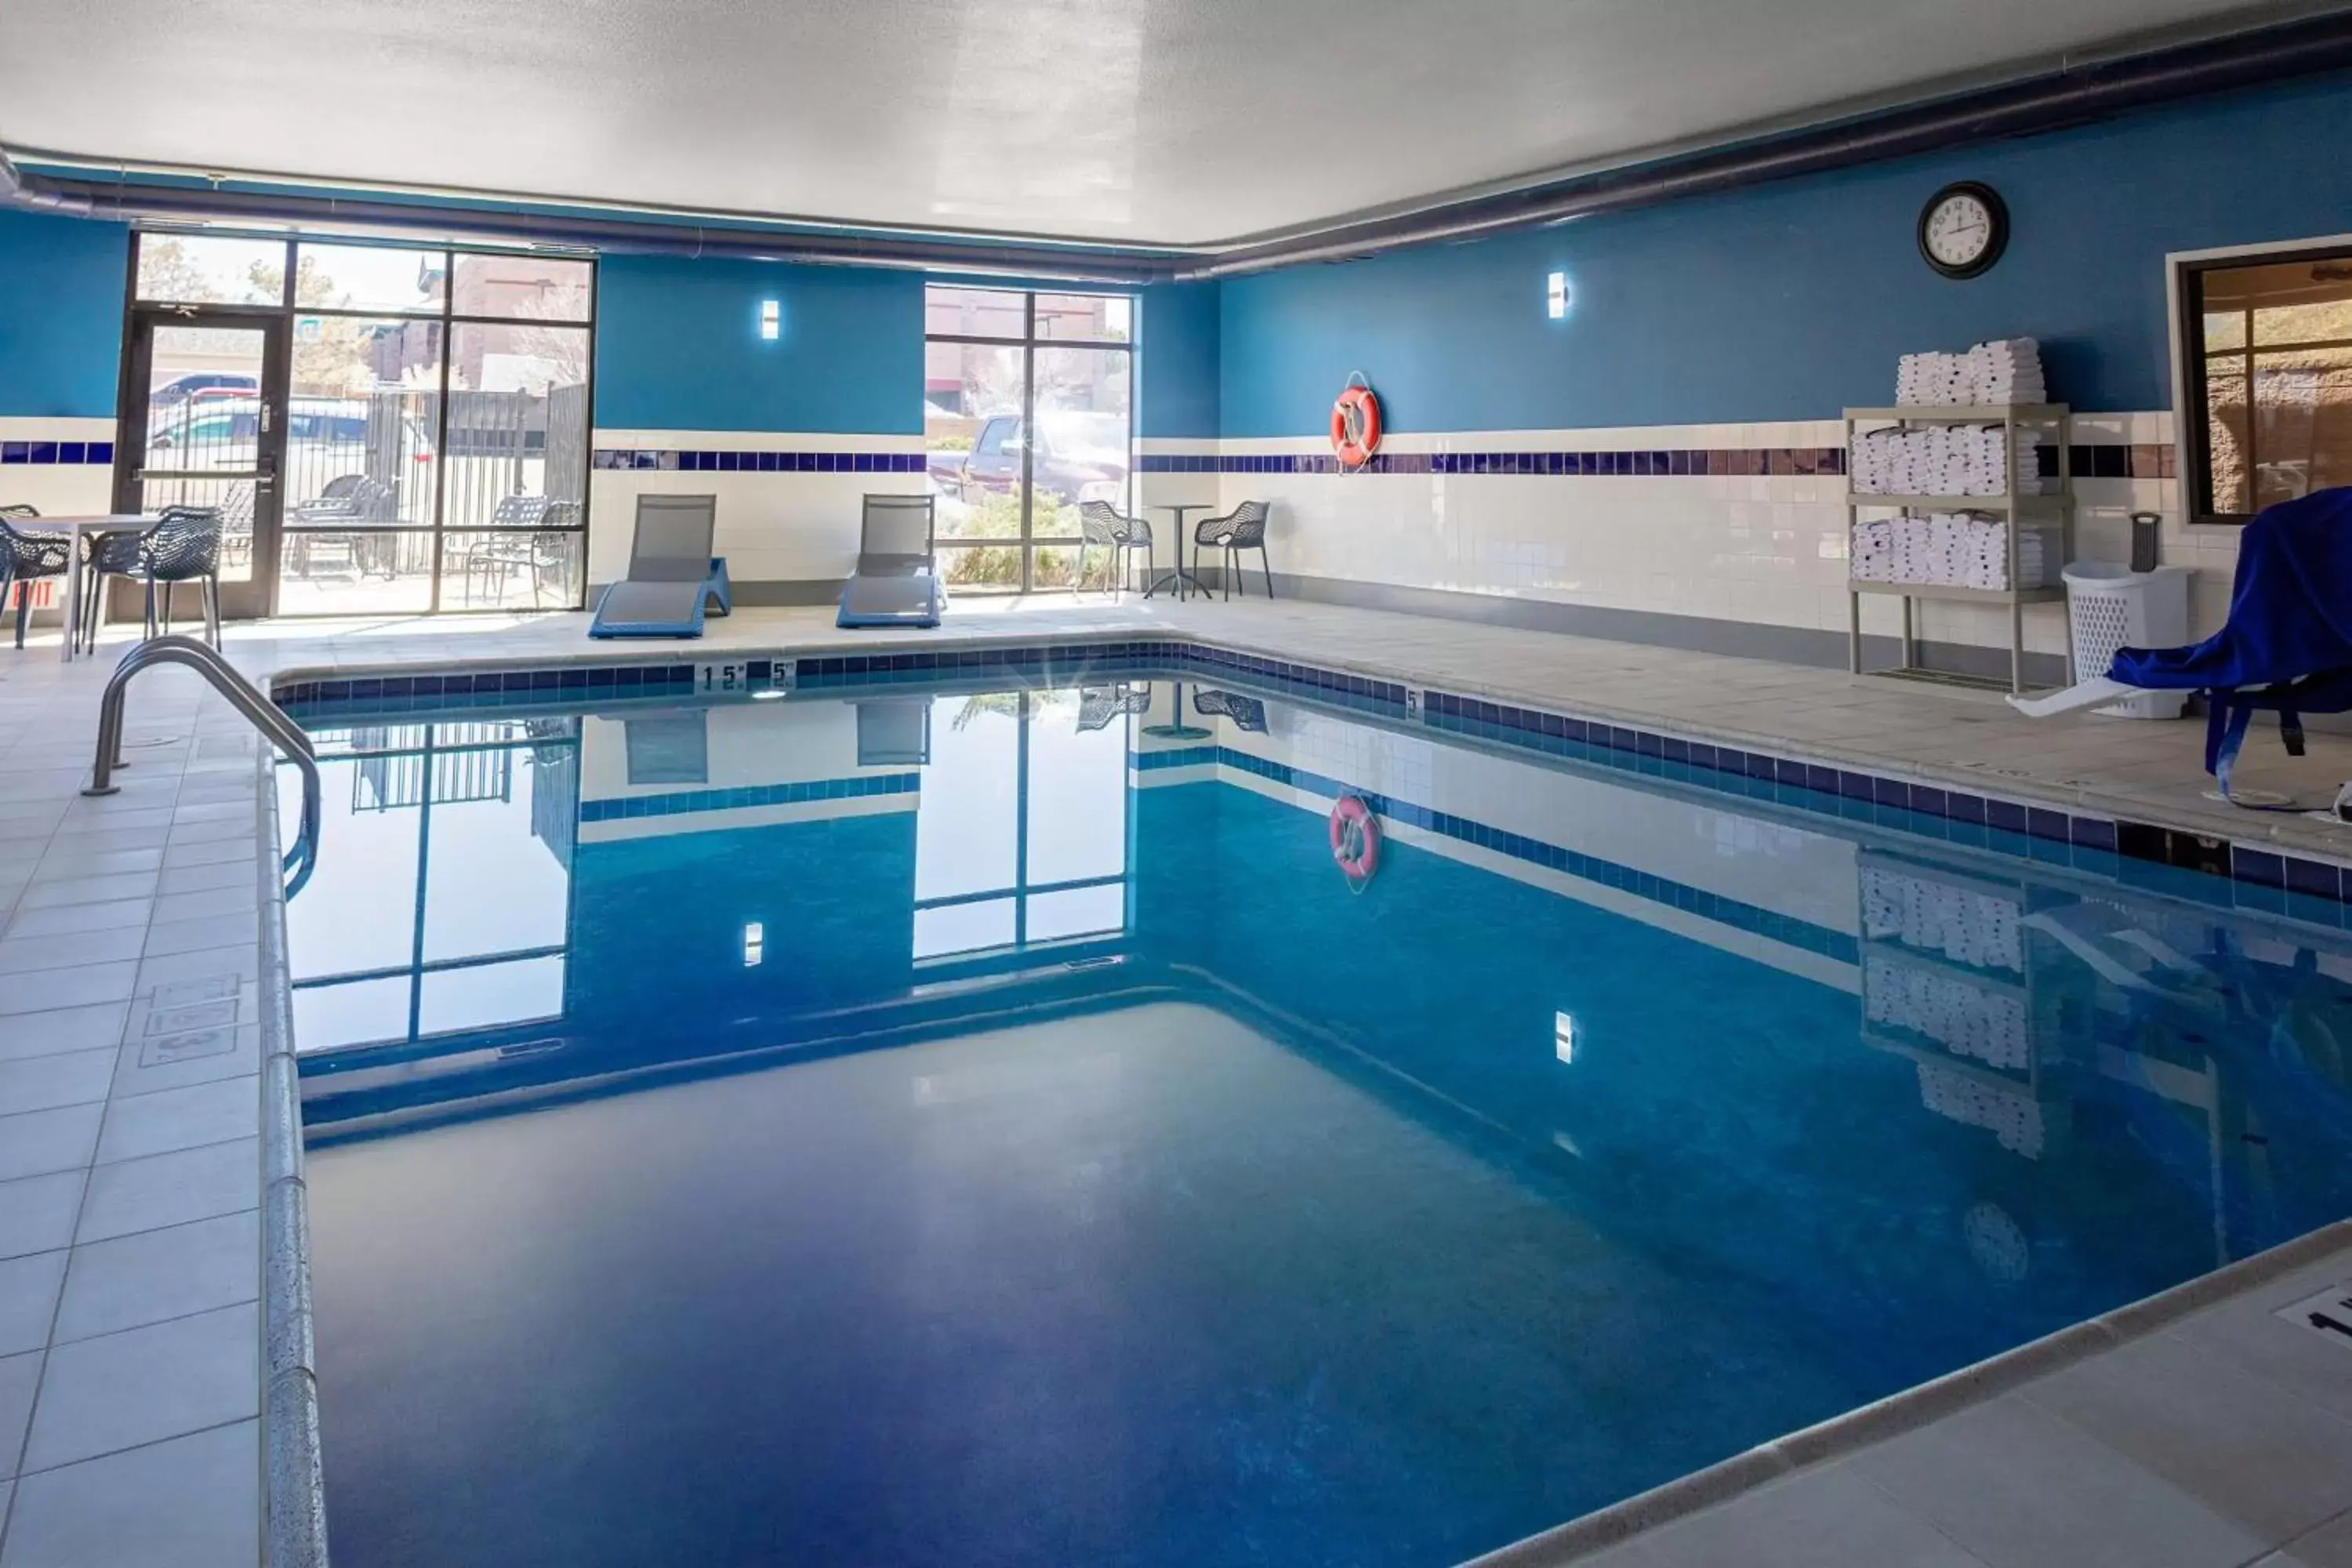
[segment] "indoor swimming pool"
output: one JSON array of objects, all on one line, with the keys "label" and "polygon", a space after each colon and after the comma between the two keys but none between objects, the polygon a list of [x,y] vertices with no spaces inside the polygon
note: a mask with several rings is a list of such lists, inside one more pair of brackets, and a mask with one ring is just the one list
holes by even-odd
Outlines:
[{"label": "indoor swimming pool", "polygon": [[1941,795],[1890,805],[1714,758],[1518,731],[1377,682],[1319,688],[1134,654],[1063,669],[851,669],[803,659],[796,683],[718,697],[615,685],[308,703],[328,806],[314,875],[287,908],[308,1156],[325,1478],[339,1563],[780,1563],[1443,1566],[1467,1558],[2352,1215],[2352,944],[2342,905],[1970,820]]}]

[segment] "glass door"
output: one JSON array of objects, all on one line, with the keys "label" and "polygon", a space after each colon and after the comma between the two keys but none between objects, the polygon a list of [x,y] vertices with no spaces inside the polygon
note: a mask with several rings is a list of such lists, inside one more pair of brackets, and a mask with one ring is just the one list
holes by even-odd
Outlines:
[{"label": "glass door", "polygon": [[[125,437],[117,451],[115,507],[119,511],[152,513],[172,504],[214,508],[221,511],[220,593],[224,618],[268,615],[273,592],[286,439],[285,322],[281,319],[227,310],[142,309],[133,312],[128,358]],[[116,586],[110,612],[117,617],[140,615],[142,590],[126,582]],[[196,614],[198,589],[193,584],[178,590],[173,611]]]}]

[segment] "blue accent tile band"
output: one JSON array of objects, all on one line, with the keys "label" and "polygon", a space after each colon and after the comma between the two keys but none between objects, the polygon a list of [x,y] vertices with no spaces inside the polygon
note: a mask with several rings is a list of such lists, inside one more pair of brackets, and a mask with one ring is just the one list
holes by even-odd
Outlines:
[{"label": "blue accent tile band", "polygon": [[580,821],[589,823],[701,813],[824,801],[919,793],[920,774],[915,772],[646,795],[580,801]]},{"label": "blue accent tile band", "polygon": [[603,470],[648,470],[694,472],[924,474],[927,470],[927,454],[918,452],[744,451],[737,450],[599,448],[593,452],[592,467]]}]

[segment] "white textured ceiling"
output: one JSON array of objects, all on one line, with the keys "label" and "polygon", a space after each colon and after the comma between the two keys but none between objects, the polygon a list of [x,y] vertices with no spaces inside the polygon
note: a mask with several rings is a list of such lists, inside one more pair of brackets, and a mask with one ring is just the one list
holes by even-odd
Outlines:
[{"label": "white textured ceiling", "polygon": [[176,163],[815,216],[1173,243],[1208,243],[1679,139],[2242,9],[2243,0],[0,0],[0,144]]}]

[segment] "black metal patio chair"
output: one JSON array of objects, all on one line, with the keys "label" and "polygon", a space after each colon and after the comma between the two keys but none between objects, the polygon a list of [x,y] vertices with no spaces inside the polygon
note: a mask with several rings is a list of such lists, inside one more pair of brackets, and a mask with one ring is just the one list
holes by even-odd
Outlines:
[{"label": "black metal patio chair", "polygon": [[1133,570],[1129,553],[1139,550],[1144,555],[1147,574],[1150,565],[1154,537],[1149,521],[1121,515],[1106,500],[1089,500],[1080,503],[1080,542],[1076,575],[1076,587],[1083,589],[1087,550],[1098,546],[1109,550],[1112,571],[1105,584],[1108,593],[1115,583],[1121,591],[1129,584]]},{"label": "black metal patio chair", "polygon": [[39,578],[65,576],[71,561],[70,535],[16,528],[14,523],[39,517],[36,508],[20,503],[0,507],[0,543],[5,543],[5,558],[0,558],[0,605],[5,605],[6,594],[12,586],[16,592],[16,647],[23,648],[29,615],[31,584]]},{"label": "black metal patio chair", "polygon": [[1248,500],[1223,516],[1202,520],[1194,528],[1193,574],[1198,576],[1201,550],[1204,547],[1223,549],[1225,557],[1221,574],[1226,599],[1232,596],[1237,575],[1235,556],[1240,551],[1255,550],[1260,553],[1266,596],[1273,596],[1270,566],[1265,542],[1268,509],[1265,502]]}]

